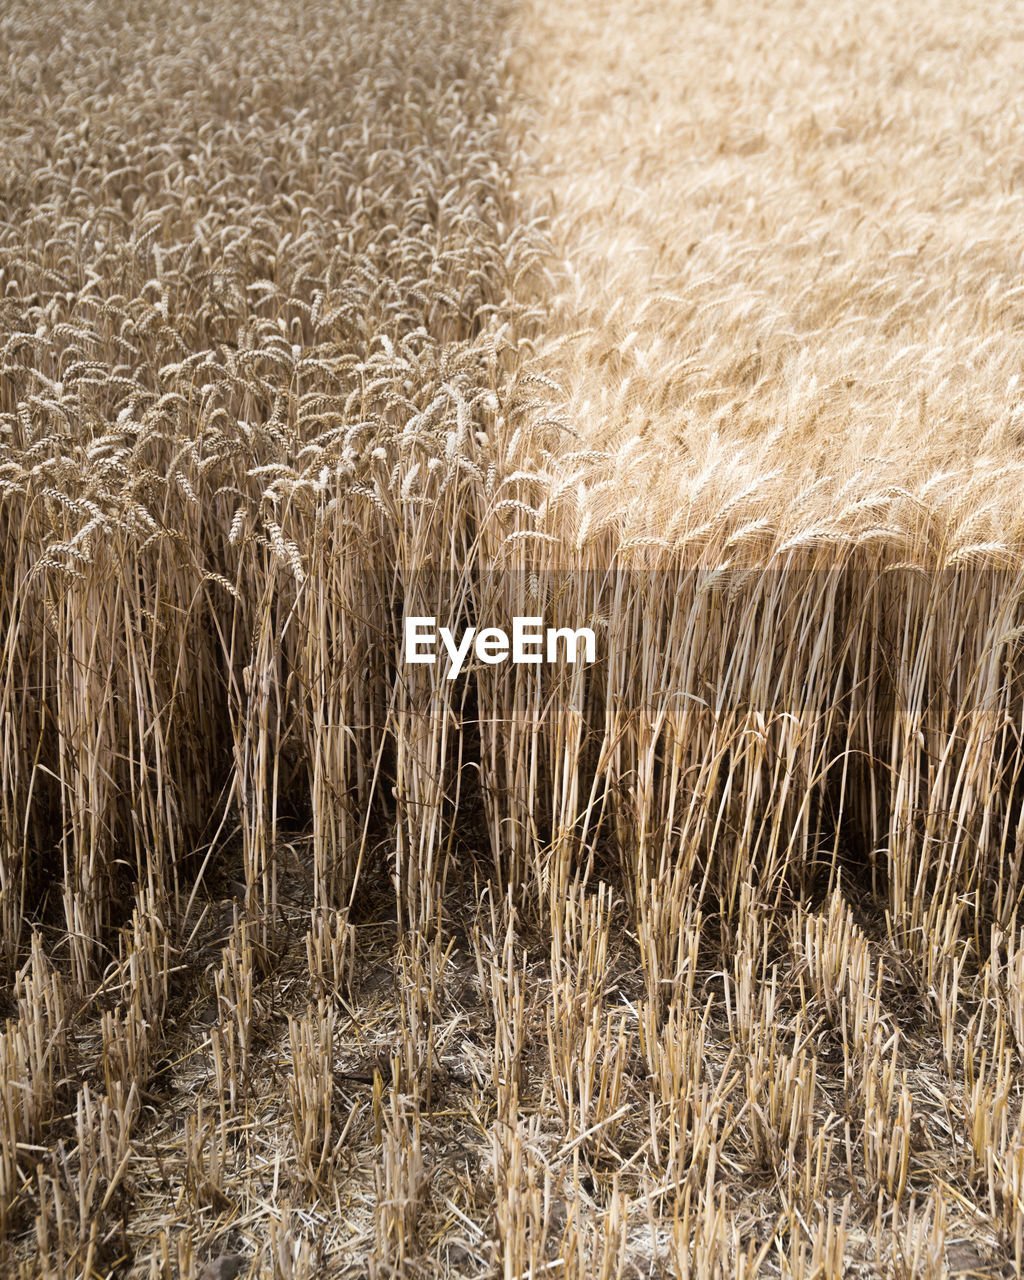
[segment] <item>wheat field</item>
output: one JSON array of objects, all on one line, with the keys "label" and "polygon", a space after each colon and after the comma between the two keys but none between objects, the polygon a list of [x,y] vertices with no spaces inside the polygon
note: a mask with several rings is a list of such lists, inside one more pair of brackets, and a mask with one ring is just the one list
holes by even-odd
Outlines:
[{"label": "wheat field", "polygon": [[[657,5],[640,0],[9,0],[0,14],[0,1272],[20,1280],[445,1277],[514,1280],[1010,1277],[1024,1272],[1024,437],[1024,122],[1014,89],[1024,16],[991,0],[962,13],[919,1]],[[597,635],[595,662],[518,666],[471,656],[457,680],[402,656],[407,619],[431,616],[458,630],[532,616]]]}]

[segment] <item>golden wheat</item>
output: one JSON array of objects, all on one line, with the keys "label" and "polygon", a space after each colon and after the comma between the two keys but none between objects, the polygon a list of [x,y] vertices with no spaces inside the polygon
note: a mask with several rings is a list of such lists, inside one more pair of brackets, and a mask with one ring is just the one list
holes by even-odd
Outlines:
[{"label": "golden wheat", "polygon": [[[0,19],[0,956],[6,987],[0,1035],[0,1272],[20,1276],[227,1280],[249,1276],[752,1277],[997,1275],[1024,1266],[1024,933],[1024,676],[1019,376],[1020,125],[1010,97],[1015,16],[994,1],[965,16],[921,4],[771,8],[477,0],[69,4],[11,2]],[[492,665],[473,654],[458,679],[400,659],[405,618],[435,616],[454,631],[536,615],[599,637],[594,664]]]}]

